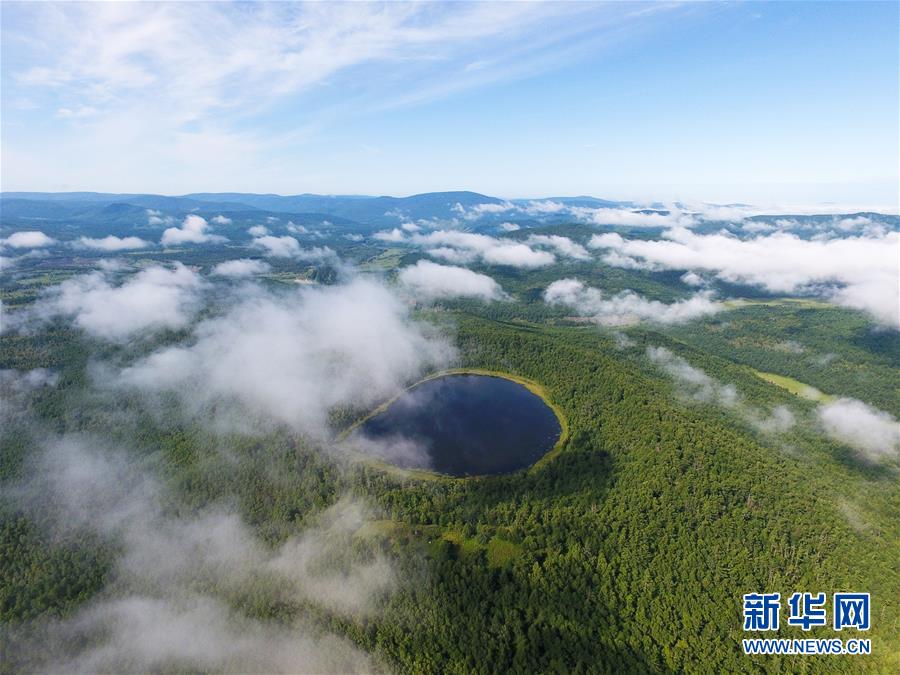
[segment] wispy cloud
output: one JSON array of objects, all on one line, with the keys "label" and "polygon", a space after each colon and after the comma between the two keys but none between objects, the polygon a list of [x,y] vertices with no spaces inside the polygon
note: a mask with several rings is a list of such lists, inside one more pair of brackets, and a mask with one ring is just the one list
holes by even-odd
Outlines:
[{"label": "wispy cloud", "polygon": [[160,349],[118,374],[109,373],[110,386],[134,387],[150,393],[185,394],[182,407],[187,414],[196,413],[203,420],[211,423],[252,425],[257,420],[280,423],[313,437],[328,437],[327,413],[336,406],[366,406],[395,393],[401,386],[427,368],[443,366],[453,354],[450,346],[426,325],[409,320],[406,306],[385,287],[362,278],[335,286],[299,288],[287,293],[274,294],[258,287],[244,288],[225,314],[202,321],[194,327],[194,340],[189,344]]},{"label": "wispy cloud", "polygon": [[[889,414],[852,398],[843,397],[817,405],[809,427],[839,443],[854,449],[868,460],[875,461],[900,456],[900,423]],[[702,403],[711,403],[734,412],[742,419],[759,431],[770,434],[787,432],[794,427],[797,418],[790,409],[783,405],[775,406],[768,414],[748,403],[733,384],[723,384],[666,347],[647,347],[647,357],[675,381],[681,394],[690,400]]]},{"label": "wispy cloud", "polygon": [[[233,510],[220,503],[184,516],[170,506],[177,500],[147,467],[123,450],[110,450],[99,439],[68,436],[51,440],[34,453],[27,477],[12,487],[18,505],[67,538],[90,536],[105,542],[116,552],[110,591],[59,622],[41,619],[16,628],[10,658],[46,672],[153,671],[174,667],[231,672],[291,672],[301,663],[306,670],[329,672],[370,672],[376,669],[368,655],[335,634],[310,630],[301,619],[277,625],[248,617],[228,602],[228,594],[253,589],[280,603],[314,603],[342,616],[358,616],[369,611],[376,596],[392,588],[393,572],[383,555],[339,569],[322,563],[348,549],[367,512],[365,504],[345,498],[324,511],[313,524],[274,549],[265,545]],[[267,592],[266,577],[275,584]]]},{"label": "wispy cloud", "polygon": [[[642,20],[625,7],[570,3],[108,3],[42,3],[7,7],[4,12],[4,43],[15,47],[16,58],[4,68],[4,90],[17,98],[42,101],[54,121],[51,145],[43,146],[39,136],[29,135],[32,145],[16,142],[5,159],[22,182],[47,183],[39,174],[25,175],[38,165],[30,159],[39,147],[54,147],[56,157],[69,157],[85,182],[135,181],[135,189],[147,190],[169,181],[245,179],[248,165],[271,184],[279,179],[281,162],[291,161],[283,148],[301,142],[341,118],[356,113],[419,103],[467,89],[539,72],[576,57],[575,47],[599,40],[598,30],[613,31]],[[287,101],[299,112],[289,123],[259,124]],[[55,181],[75,179],[60,168]],[[391,77],[377,77],[380,68],[390,68]],[[167,166],[168,177],[159,175],[160,166]]]},{"label": "wispy cloud", "polygon": [[711,377],[704,371],[691,365],[687,360],[673,353],[667,347],[647,347],[647,357],[673,379],[679,387],[679,392],[688,399],[700,403],[711,403],[734,412],[758,431],[770,434],[783,433],[794,427],[796,420],[790,409],[782,405],[776,406],[767,413],[747,403],[733,384],[725,384]]},{"label": "wispy cloud", "polygon": [[[279,236],[264,234],[260,236],[255,236],[252,241],[251,246],[264,251],[267,256],[275,258],[290,258],[323,261],[329,259],[337,260],[335,251],[329,247],[315,247],[304,249],[296,238],[287,235]],[[265,228],[258,227],[250,229],[259,232],[268,232]]]}]

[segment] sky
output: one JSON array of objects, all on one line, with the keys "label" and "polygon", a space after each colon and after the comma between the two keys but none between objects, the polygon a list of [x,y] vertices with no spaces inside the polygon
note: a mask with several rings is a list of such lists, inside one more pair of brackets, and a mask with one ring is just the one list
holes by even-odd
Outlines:
[{"label": "sky", "polygon": [[898,210],[899,91],[898,3],[415,3],[2,3],[2,190],[183,193],[199,191],[402,195],[441,190],[471,190],[507,198],[590,194],[602,198],[790,204],[838,203],[882,210]]}]

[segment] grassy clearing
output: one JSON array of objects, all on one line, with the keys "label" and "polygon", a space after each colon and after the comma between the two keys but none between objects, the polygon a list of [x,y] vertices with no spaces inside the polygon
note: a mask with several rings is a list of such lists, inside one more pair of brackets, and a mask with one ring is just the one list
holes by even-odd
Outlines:
[{"label": "grassy clearing", "polygon": [[518,544],[495,536],[488,542],[487,549],[487,562],[490,567],[506,567],[522,554],[522,548]]},{"label": "grassy clearing", "polygon": [[355,535],[364,538],[382,538],[394,543],[409,545],[416,541],[431,557],[442,558],[449,554],[462,560],[476,558],[484,553],[489,567],[498,568],[506,567],[523,554],[522,546],[495,534],[483,545],[476,537],[468,537],[460,530],[454,527],[444,528],[438,525],[411,524],[392,520],[374,520],[365,522]]},{"label": "grassy clearing", "polygon": [[829,308],[835,306],[825,301],[805,298],[785,298],[763,299],[756,299],[738,298],[736,299],[726,300],[723,304],[730,309],[736,309],[749,306],[791,306],[805,308]]},{"label": "grassy clearing", "polygon": [[360,264],[359,269],[363,271],[373,272],[378,271],[387,271],[398,267],[402,258],[409,251],[401,248],[388,248],[380,253],[376,256]]},{"label": "grassy clearing", "polygon": [[810,400],[822,403],[826,403],[835,400],[835,396],[829,395],[811,386],[792,378],[786,376],[755,370],[753,370],[754,374],[766,381],[770,383],[785,389],[794,394]]}]

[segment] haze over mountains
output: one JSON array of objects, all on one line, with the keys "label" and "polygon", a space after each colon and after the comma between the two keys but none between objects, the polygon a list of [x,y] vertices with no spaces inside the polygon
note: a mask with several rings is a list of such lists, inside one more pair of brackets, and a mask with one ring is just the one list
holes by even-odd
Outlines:
[{"label": "haze over mountains", "polygon": [[177,196],[135,193],[64,192],[0,192],[0,213],[6,226],[28,226],[40,221],[51,228],[53,223],[76,222],[88,226],[99,221],[120,226],[147,226],[147,212],[156,211],[178,217],[193,213],[206,217],[218,215],[234,219],[278,217],[287,214],[294,223],[365,229],[398,225],[407,222],[445,226],[454,225],[476,230],[512,220],[520,225],[582,222],[597,225],[615,225],[645,227],[697,224],[683,220],[700,215],[701,221],[727,223],[773,216],[821,219],[839,215],[866,216],[872,213],[833,206],[809,207],[789,209],[755,208],[747,204],[665,204],[658,202],[647,204],[603,199],[589,196],[505,199],[469,191],[448,191],[418,194],[405,197],[352,195],[224,193],[193,193]]},{"label": "haze over mountains", "polygon": [[238,193],[194,193],[178,196],[84,192],[47,193],[41,192],[4,192],[0,197],[4,218],[27,217],[40,213],[42,217],[81,218],[122,215],[127,211],[123,206],[128,205],[150,209],[177,211],[195,211],[199,213],[230,211],[262,211],[291,214],[312,213],[374,225],[396,224],[399,219],[450,219],[460,216],[463,209],[489,205],[482,215],[499,217],[505,212],[504,205],[511,204],[525,206],[533,202],[551,202],[567,206],[595,208],[632,206],[630,202],[617,202],[586,196],[507,200],[468,191],[450,191],[419,194],[405,197],[354,195],[327,195],[305,194],[285,196],[273,194]]}]

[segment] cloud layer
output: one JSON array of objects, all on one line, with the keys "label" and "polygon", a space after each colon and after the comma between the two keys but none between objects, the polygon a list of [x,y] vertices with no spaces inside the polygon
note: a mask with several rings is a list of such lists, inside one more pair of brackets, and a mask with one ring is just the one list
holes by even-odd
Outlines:
[{"label": "cloud layer", "polygon": [[709,272],[726,281],[756,285],[776,293],[802,293],[815,292],[843,305],[869,312],[880,322],[896,327],[900,321],[900,268],[897,255],[900,248],[900,233],[892,232],[873,237],[864,236],[824,240],[806,240],[792,234],[780,233],[743,240],[727,234],[703,235],[680,228],[666,231],[660,240],[625,239],[616,233],[594,235],[590,247],[609,251],[603,261],[616,266],[655,269],[679,269]]},{"label": "cloud layer", "polygon": [[543,297],[549,304],[561,304],[570,307],[580,315],[587,317],[602,325],[625,325],[642,321],[670,324],[686,322],[698,317],[721,311],[723,305],[713,301],[708,293],[699,293],[688,299],[667,304],[653,300],[649,300],[638,294],[631,291],[624,291],[616,295],[607,297],[598,289],[585,286],[582,282],[576,279],[561,279],[550,284],[544,292]]}]

